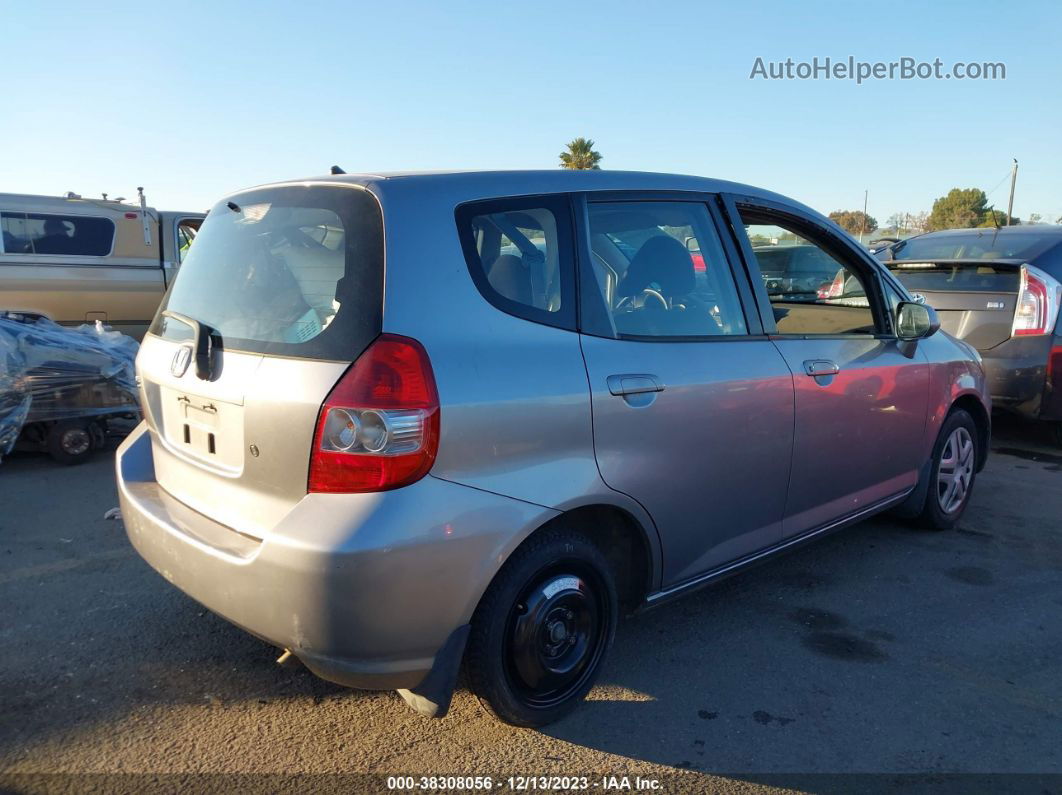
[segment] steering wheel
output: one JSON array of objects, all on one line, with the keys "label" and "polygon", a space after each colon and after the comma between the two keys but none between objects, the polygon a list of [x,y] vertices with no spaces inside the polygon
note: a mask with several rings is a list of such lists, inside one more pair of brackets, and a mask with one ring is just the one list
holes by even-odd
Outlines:
[{"label": "steering wheel", "polygon": [[662,293],[652,288],[647,287],[643,289],[642,294],[634,299],[634,304],[635,308],[640,308],[645,306],[647,300],[650,299],[657,301],[664,310],[668,310],[671,308]]}]

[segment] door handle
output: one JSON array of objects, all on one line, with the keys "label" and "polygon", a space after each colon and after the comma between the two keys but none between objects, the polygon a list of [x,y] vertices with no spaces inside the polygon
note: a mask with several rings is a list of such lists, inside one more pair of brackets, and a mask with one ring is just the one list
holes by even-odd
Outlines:
[{"label": "door handle", "polygon": [[803,363],[806,374],[813,377],[832,375],[839,373],[840,368],[836,363],[830,360],[808,360]]},{"label": "door handle", "polygon": [[615,396],[625,396],[664,391],[664,386],[655,376],[646,374],[617,374],[608,376],[607,383],[610,393]]}]

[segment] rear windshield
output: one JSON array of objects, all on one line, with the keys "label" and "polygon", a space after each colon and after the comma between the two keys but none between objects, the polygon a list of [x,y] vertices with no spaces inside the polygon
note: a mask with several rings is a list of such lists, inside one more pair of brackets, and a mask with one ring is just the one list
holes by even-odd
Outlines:
[{"label": "rear windshield", "polygon": [[946,291],[971,292],[1015,293],[1019,290],[1020,274],[1019,268],[1014,266],[973,263],[900,263],[888,263],[893,273],[909,291]]},{"label": "rear windshield", "polygon": [[755,255],[762,274],[767,275],[793,276],[798,275],[821,275],[823,281],[832,280],[839,267],[838,262],[816,246],[804,245],[774,245],[770,246],[754,246]]},{"label": "rear windshield", "polygon": [[1022,231],[1018,233],[999,233],[994,229],[979,229],[957,234],[924,235],[902,241],[893,248],[892,258],[896,260],[977,259],[1018,259],[1031,260],[1062,240],[1056,235]]},{"label": "rear windshield", "polygon": [[382,312],[383,248],[381,213],[376,200],[364,190],[344,187],[303,186],[265,189],[241,194],[218,203],[207,215],[150,330],[163,338],[182,340],[192,338],[189,326],[163,314],[167,310],[193,319],[212,328],[224,348],[299,357],[350,361],[380,333]]}]

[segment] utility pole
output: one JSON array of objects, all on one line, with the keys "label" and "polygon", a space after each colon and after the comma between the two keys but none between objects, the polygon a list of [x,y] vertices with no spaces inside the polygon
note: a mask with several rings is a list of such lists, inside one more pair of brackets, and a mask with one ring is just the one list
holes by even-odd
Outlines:
[{"label": "utility pole", "polygon": [[1006,221],[1006,226],[1011,226],[1013,203],[1014,195],[1017,171],[1018,167],[1018,161],[1014,158],[1012,167],[1010,191]]},{"label": "utility pole", "polygon": [[859,237],[859,242],[862,243],[863,241],[863,237],[866,227],[866,218],[868,194],[868,190],[865,190],[864,205],[863,217],[861,223],[861,229]]}]

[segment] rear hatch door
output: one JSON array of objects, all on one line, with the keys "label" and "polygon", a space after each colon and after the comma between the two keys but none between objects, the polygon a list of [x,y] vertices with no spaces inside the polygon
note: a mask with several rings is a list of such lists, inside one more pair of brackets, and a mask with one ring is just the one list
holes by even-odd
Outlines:
[{"label": "rear hatch door", "polygon": [[988,350],[1010,339],[1015,309],[1021,282],[1021,260],[964,260],[912,261],[901,260],[886,263],[891,271],[911,293],[924,296],[926,302],[937,311],[943,329],[979,350]]},{"label": "rear hatch door", "polygon": [[373,195],[355,186],[310,185],[258,189],[222,200],[209,213],[144,342],[137,360],[145,417],[152,434],[156,480],[166,493],[201,513],[240,532],[261,538],[305,495],[313,432],[322,401],[349,365],[380,332],[382,319],[383,248],[381,211]]}]

